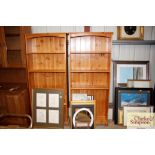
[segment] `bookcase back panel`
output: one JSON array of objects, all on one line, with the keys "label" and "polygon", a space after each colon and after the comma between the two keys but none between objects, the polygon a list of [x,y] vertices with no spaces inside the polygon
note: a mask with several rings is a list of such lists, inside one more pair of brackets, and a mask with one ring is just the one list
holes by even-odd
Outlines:
[{"label": "bookcase back panel", "polygon": [[101,122],[101,124],[105,123],[106,118],[107,120],[108,107],[107,109],[108,105],[107,106],[108,99],[108,95],[109,91],[107,90],[72,90],[71,93],[85,93],[90,96],[93,96],[96,101],[97,105],[96,103],[96,120],[98,123],[96,124],[100,124]]},{"label": "bookcase back panel", "polygon": [[31,83],[31,87],[44,88],[63,88],[64,90],[65,86],[65,74],[63,73],[31,73],[29,79]]},{"label": "bookcase back panel", "polygon": [[72,71],[81,70],[92,70],[101,71],[99,70],[104,71],[109,71],[110,69],[110,63],[111,55],[109,54],[71,54],[71,71],[74,70]]},{"label": "bookcase back panel", "polygon": [[46,36],[48,37],[38,37],[30,39],[29,40],[27,43],[28,47],[27,45],[27,53],[60,53],[64,52],[64,54],[66,50],[66,46],[65,37],[52,37]]},{"label": "bookcase back panel", "polygon": [[65,70],[66,66],[66,60],[64,54],[51,54],[53,55],[47,54],[34,54],[32,55],[28,55],[28,58],[29,56],[27,63],[28,61],[28,68],[32,70]]},{"label": "bookcase back panel", "polygon": [[66,89],[66,82],[65,84],[66,80],[65,73],[30,73],[29,78],[31,88],[39,88],[54,89],[60,89],[64,91],[64,94],[65,104],[67,100]]},{"label": "bookcase back panel", "polygon": [[13,37],[6,37],[6,42],[7,50],[20,50],[21,48],[20,37],[16,36],[11,36]]},{"label": "bookcase back panel", "polygon": [[71,84],[71,88],[96,88],[96,87],[99,88],[107,88],[109,87],[109,83],[110,77],[109,79],[109,74],[105,73],[79,73],[81,74],[77,73],[71,73],[71,79],[72,83]]},{"label": "bookcase back panel", "polygon": [[15,35],[19,35],[20,33],[20,27],[18,26],[11,26],[11,29],[10,26],[5,26],[4,28],[6,35],[11,35],[9,34]]},{"label": "bookcase back panel", "polygon": [[8,51],[7,54],[8,67],[11,66],[21,66],[22,64],[22,59],[21,58],[22,56],[20,51]]},{"label": "bookcase back panel", "polygon": [[109,44],[111,40],[111,39],[106,37],[90,36],[81,36],[83,37],[79,37],[71,38],[71,52],[75,52],[80,53],[81,51],[88,52],[93,51],[91,52],[96,52],[96,53],[100,51],[104,51],[104,52],[108,51],[107,52],[111,50],[111,44]]},{"label": "bookcase back panel", "polygon": [[16,83],[25,84],[26,86],[27,80],[27,75],[25,69],[18,69],[18,71],[15,69],[12,68],[8,69],[10,68],[4,69],[6,68],[0,70],[0,83],[14,83],[18,84]]}]

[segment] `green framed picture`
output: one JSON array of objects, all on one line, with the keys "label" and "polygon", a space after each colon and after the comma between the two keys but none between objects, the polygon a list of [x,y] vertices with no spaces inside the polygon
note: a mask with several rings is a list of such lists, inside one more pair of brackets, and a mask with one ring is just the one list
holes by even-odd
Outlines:
[{"label": "green framed picture", "polygon": [[63,98],[64,94],[62,90],[46,89],[41,89],[37,88],[32,90],[32,97],[33,95],[32,101],[33,105],[32,108],[33,108],[32,112],[33,124],[34,128],[62,128],[64,127],[63,114]]}]

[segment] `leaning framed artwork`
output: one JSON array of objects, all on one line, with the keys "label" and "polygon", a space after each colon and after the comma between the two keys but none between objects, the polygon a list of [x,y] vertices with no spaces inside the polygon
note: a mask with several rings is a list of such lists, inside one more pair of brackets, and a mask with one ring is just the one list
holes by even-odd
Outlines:
[{"label": "leaning framed artwork", "polygon": [[63,91],[61,90],[46,89],[42,89],[36,88],[37,89],[33,89],[32,95],[33,99],[32,115],[33,121],[33,126],[37,128],[63,128]]},{"label": "leaning framed artwork", "polygon": [[143,113],[141,114],[146,113],[153,113],[153,106],[140,106],[142,107],[136,106],[132,106],[128,107],[130,106],[125,106],[123,109],[123,125],[126,126],[127,126],[128,118],[128,113]]},{"label": "leaning framed artwork", "polygon": [[145,106],[143,107],[152,105],[152,97],[153,89],[151,88],[134,88],[116,87],[115,90],[115,97],[114,114],[114,121],[116,125],[118,122],[118,118],[120,109],[123,109],[123,107],[128,106],[138,106],[140,107]]},{"label": "leaning framed artwork", "polygon": [[132,80],[149,80],[149,61],[113,61],[113,85],[114,87],[121,86],[127,86],[127,82],[129,79]]}]

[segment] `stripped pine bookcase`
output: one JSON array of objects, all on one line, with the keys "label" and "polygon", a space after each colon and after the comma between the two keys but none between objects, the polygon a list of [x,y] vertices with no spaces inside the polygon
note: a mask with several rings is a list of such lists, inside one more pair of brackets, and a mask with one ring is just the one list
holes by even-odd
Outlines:
[{"label": "stripped pine bookcase", "polygon": [[31,101],[32,101],[32,89],[36,88],[51,89],[59,89],[63,90],[64,94],[64,102],[63,100],[64,108],[64,122],[67,123],[68,117],[68,100],[67,93],[68,95],[67,88],[67,59],[66,38],[66,34],[64,33],[49,33],[47,34],[36,34],[26,35],[26,47],[27,67],[28,73],[29,89]]},{"label": "stripped pine bookcase", "polygon": [[91,96],[93,96],[96,101],[96,124],[102,124],[107,125],[108,123],[108,105],[109,101],[110,81],[110,69],[111,59],[112,37],[112,33],[94,33],[88,32],[86,33],[70,33],[70,90],[71,94],[70,96],[70,100],[72,100],[72,94],[75,93],[86,93]]}]

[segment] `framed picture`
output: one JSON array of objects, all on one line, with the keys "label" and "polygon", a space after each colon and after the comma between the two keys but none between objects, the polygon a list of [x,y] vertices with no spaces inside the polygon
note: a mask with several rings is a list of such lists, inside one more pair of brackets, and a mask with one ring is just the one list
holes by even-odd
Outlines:
[{"label": "framed picture", "polygon": [[113,61],[113,85],[114,87],[121,86],[127,86],[127,82],[129,79],[132,80],[149,80],[149,61]]},{"label": "framed picture", "polygon": [[33,89],[33,106],[32,113],[33,123],[34,127],[47,128],[51,127],[54,128],[62,128],[64,127],[63,122],[63,91],[61,90],[42,89]]},{"label": "framed picture", "polygon": [[151,80],[128,80],[127,85],[127,87],[132,88],[151,88]]},{"label": "framed picture", "polygon": [[118,40],[143,40],[144,38],[144,27],[142,26],[118,26],[117,28]]},{"label": "framed picture", "polygon": [[135,113],[153,113],[153,106],[143,106],[141,107],[137,106],[139,107],[135,106],[137,107],[133,106],[125,106],[123,109],[123,125],[126,126],[127,126],[128,117],[128,113],[132,113],[130,112]]},{"label": "framed picture", "polygon": [[72,96],[72,100],[75,101],[73,100],[77,101],[80,100],[78,101],[83,100],[87,100],[87,94],[77,93],[73,93]]},{"label": "framed picture", "polygon": [[138,107],[144,106],[148,106],[152,105],[152,97],[153,89],[151,88],[127,88],[116,87],[115,90],[115,96],[114,113],[114,120],[115,124],[118,124],[118,118],[119,114],[118,112],[125,106],[140,106]]},{"label": "framed picture", "polygon": [[96,101],[94,100],[90,100],[92,101],[71,101],[71,125],[72,129],[94,129],[95,125],[95,111],[96,107],[95,109]]}]

